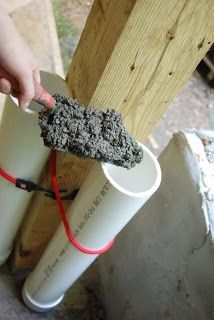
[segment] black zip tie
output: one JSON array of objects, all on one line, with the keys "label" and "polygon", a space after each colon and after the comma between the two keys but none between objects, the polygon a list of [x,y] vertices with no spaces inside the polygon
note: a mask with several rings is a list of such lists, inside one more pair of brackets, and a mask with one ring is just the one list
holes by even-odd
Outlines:
[{"label": "black zip tie", "polygon": [[[16,178],[16,183],[15,185],[16,187],[26,191],[28,192],[37,191],[41,192],[45,192],[45,196],[46,196],[53,199],[54,200],[56,200],[56,196],[54,192],[50,189],[42,187],[34,183],[33,182],[18,178],[17,180]],[[66,195],[61,197],[62,200],[74,200],[79,190],[80,189],[75,189],[74,191]],[[62,193],[67,192],[67,189],[59,189],[60,193]]]},{"label": "black zip tie", "polygon": [[[66,195],[62,196],[61,195],[61,200],[74,200],[79,190],[80,189],[75,189],[74,191]],[[56,196],[55,193],[51,194],[49,193],[44,194],[48,197],[52,198],[52,199],[56,200]]]},{"label": "black zip tie", "polygon": [[[42,192],[46,192],[46,196],[47,195],[51,197],[55,195],[54,191],[53,191],[50,189],[42,187],[30,181],[27,181],[23,179],[18,179],[20,178],[16,179],[16,183],[15,185],[16,187],[26,191],[28,192],[37,191]],[[68,190],[64,189],[61,189],[58,191],[62,192],[66,192]]]}]

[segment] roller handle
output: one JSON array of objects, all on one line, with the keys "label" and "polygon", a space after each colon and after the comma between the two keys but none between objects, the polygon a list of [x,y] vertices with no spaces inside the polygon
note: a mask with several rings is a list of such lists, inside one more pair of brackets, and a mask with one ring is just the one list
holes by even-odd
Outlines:
[{"label": "roller handle", "polygon": [[53,109],[55,106],[56,100],[36,81],[35,82],[35,95],[33,99],[35,101],[41,105],[49,109]]}]

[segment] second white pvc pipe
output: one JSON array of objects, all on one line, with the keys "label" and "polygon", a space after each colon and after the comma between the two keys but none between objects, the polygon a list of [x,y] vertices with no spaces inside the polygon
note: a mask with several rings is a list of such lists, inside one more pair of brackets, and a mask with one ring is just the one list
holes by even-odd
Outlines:
[{"label": "second white pvc pipe", "polygon": [[[71,230],[77,241],[82,245],[93,250],[102,248],[113,239],[153,194],[159,187],[161,180],[161,171],[158,163],[154,155],[143,145],[144,157],[142,163],[130,170],[121,168],[108,164],[104,164],[96,163],[81,188],[72,206],[68,211],[68,218]],[[62,224],[61,224],[35,269],[26,280],[23,290],[23,297],[26,304],[33,310],[42,312],[57,305],[62,299],[66,291],[96,258],[98,255],[91,255],[80,252],[69,242]]]},{"label": "second white pvc pipe", "polygon": [[[21,111],[11,97],[7,97],[5,101],[1,122],[0,131],[0,166],[7,172],[15,178],[20,178],[35,182],[37,182],[41,172],[50,152],[49,148],[45,147],[42,138],[40,137],[41,131],[38,124],[38,113],[30,111],[27,112]],[[29,202],[33,194],[17,188],[11,183],[5,180],[0,175],[0,265],[3,264],[11,252],[14,238],[18,229]],[[41,74],[42,85],[51,93],[59,92],[63,95],[68,96],[69,92],[66,82],[59,76],[42,71]],[[37,104],[33,102],[31,106],[34,111]]]}]

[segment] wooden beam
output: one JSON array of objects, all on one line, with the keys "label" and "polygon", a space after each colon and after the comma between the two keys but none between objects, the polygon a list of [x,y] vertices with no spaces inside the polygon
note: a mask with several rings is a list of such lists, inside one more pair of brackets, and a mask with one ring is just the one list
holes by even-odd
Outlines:
[{"label": "wooden beam", "polygon": [[[213,0],[183,0],[177,1],[165,0],[161,1],[153,0],[139,0],[135,1],[121,0],[95,0],[84,31],[70,67],[67,80],[71,87],[73,96],[83,103],[106,109],[111,106],[122,113],[126,126],[138,140],[143,141],[157,123],[172,100],[192,73],[213,42],[214,16]],[[53,200],[47,199],[43,195],[36,194],[29,208],[16,243],[13,263],[15,268],[33,266],[44,249],[56,228],[59,220],[56,205]],[[72,190],[80,186],[90,168],[90,162],[66,154],[58,153],[57,170],[61,186]],[[49,173],[47,167],[42,178],[42,183],[49,186]]]},{"label": "wooden beam", "polygon": [[73,60],[71,63],[67,77],[67,82],[69,83],[73,97],[80,99],[81,103],[85,105],[88,105],[98,84],[98,83],[118,40],[122,33],[126,23],[137,0],[109,0],[105,1],[101,0],[99,1],[95,0],[90,13],[77,48],[74,54]]}]

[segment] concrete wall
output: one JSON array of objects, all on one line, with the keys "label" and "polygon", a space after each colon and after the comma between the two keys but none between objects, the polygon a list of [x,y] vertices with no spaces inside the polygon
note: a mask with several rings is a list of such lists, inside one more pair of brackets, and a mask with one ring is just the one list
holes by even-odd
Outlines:
[{"label": "concrete wall", "polygon": [[[160,189],[149,202],[119,236],[114,246],[110,251],[98,259],[102,281],[103,299],[105,305],[108,320],[156,320],[162,319],[191,320],[214,319],[214,250],[209,230],[212,223],[209,219],[214,213],[212,199],[207,200],[208,191],[212,194],[214,186],[214,178],[208,187],[202,190],[202,174],[199,161],[203,157],[191,147],[191,138],[196,139],[204,153],[204,149],[200,134],[193,132],[187,133],[181,132],[175,135],[160,157],[163,177]],[[214,135],[203,143],[209,148],[214,142]],[[212,175],[214,163],[209,163],[212,167]],[[206,213],[202,208],[206,209]]]}]

